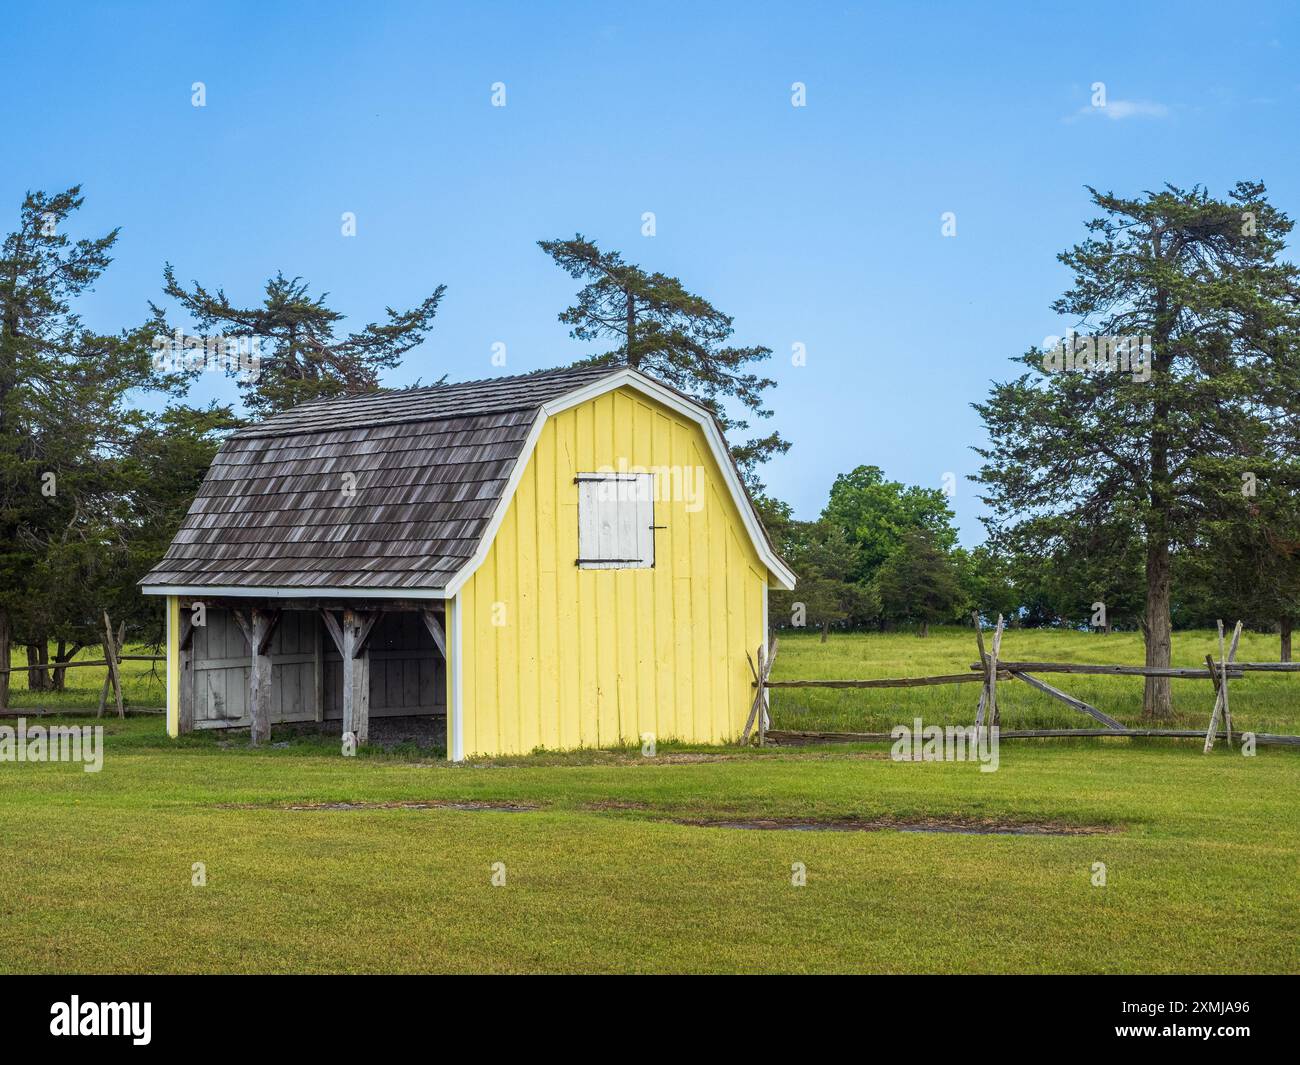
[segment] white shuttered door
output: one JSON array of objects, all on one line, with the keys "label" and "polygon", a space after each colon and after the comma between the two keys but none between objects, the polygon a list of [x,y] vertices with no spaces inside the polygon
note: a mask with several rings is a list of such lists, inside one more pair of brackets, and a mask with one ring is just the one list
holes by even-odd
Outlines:
[{"label": "white shuttered door", "polygon": [[648,568],[654,565],[654,511],[653,474],[583,473],[578,475],[579,565],[584,568],[606,569],[619,568]]}]

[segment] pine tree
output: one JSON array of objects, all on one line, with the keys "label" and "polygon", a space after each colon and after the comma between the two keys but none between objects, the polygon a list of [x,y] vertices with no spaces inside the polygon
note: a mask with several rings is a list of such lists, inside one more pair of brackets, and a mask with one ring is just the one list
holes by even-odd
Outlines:
[{"label": "pine tree", "polygon": [[[0,243],[0,662],[8,664],[11,640],[18,637],[38,664],[47,661],[46,645],[51,636],[76,643],[76,613],[91,609],[78,562],[120,540],[118,463],[147,416],[127,400],[137,389],[181,393],[185,377],[154,369],[147,329],[139,328],[108,336],[85,327],[72,303],[94,284],[109,263],[118,232],[73,242],[63,233],[71,216],[83,203],[79,187],[55,194],[29,193],[21,206],[17,227]],[[9,675],[0,673],[0,707],[7,701]],[[47,679],[39,670],[34,675],[39,688]]]},{"label": "pine tree", "polygon": [[[1085,333],[1054,352],[1033,348],[1020,358],[1028,370],[1017,379],[995,386],[987,402],[975,404],[988,430],[991,445],[977,450],[986,462],[977,478],[986,486],[992,534],[1033,520],[1041,553],[1051,555],[1097,539],[1108,527],[1136,529],[1144,552],[1144,602],[1141,619],[1149,667],[1168,667],[1171,655],[1172,555],[1194,542],[1199,524],[1220,496],[1238,463],[1260,462],[1277,445],[1276,427],[1294,418],[1300,397],[1293,327],[1300,274],[1280,257],[1293,222],[1269,204],[1262,184],[1241,181],[1224,199],[1171,186],[1135,199],[1089,190],[1102,215],[1088,223],[1089,237],[1058,257],[1074,274],[1074,284],[1052,307]],[[1170,681],[1155,676],[1146,680],[1144,715],[1164,719],[1172,714]],[[1123,369],[1124,352],[1097,346],[1097,337],[1147,339]]]},{"label": "pine tree", "polygon": [[[225,343],[232,342],[249,352],[255,342],[260,364],[252,375],[232,357],[227,372],[236,379],[245,406],[256,417],[262,418],[304,402],[377,389],[381,371],[398,366],[405,353],[422,342],[428,334],[446,289],[441,284],[415,308],[401,312],[386,307],[386,322],[368,324],[359,331],[339,337],[335,331],[345,316],[326,305],[326,294],[311,296],[308,283],[298,277],[286,278],[281,272],[267,282],[262,303],[248,308],[232,305],[222,288],[213,293],[197,282],[188,290],[178,283],[171,263],[164,268],[164,291],[192,317],[204,340],[222,343],[213,349],[218,358],[225,353]],[[164,310],[154,305],[155,327],[161,333],[171,333]]]},{"label": "pine tree", "polygon": [[[539,241],[539,247],[573,278],[586,282],[575,303],[560,314],[558,320],[572,327],[571,336],[584,342],[615,340],[617,346],[586,361],[624,362],[696,398],[716,415],[728,435],[749,431],[748,417],[767,418],[773,413],[765,405],[764,393],[777,383],[752,371],[752,365],[770,358],[772,350],[762,346],[738,347],[727,344],[734,332],[733,319],[712,306],[707,300],[686,290],[680,280],[627,263],[618,252],[602,252],[594,242],[579,234],[569,240]],[[731,444],[731,453],[752,491],[761,491],[756,469],[769,458],[788,450],[789,444],[776,432]],[[727,409],[731,400],[748,414],[738,416]]]}]

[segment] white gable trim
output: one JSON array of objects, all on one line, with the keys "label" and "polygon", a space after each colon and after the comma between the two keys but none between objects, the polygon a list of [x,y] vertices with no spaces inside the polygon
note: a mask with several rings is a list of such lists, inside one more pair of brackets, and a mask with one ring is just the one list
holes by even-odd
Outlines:
[{"label": "white gable trim", "polygon": [[294,587],[223,586],[204,585],[144,585],[141,590],[144,595],[195,597],[312,599],[327,598],[440,600],[448,597],[449,593],[443,588],[376,588],[358,587],[338,588],[298,586]]},{"label": "white gable trim", "polygon": [[738,476],[725,441],[714,419],[707,411],[633,369],[625,368],[543,404],[531,427],[522,449],[490,521],[481,538],[474,554],[448,582],[445,595],[455,595],[485,559],[532,456],[546,419],[618,388],[627,387],[646,395],[698,425],[703,431],[716,465],[720,470],[756,552],[774,578],[778,587],[789,591],[795,586],[796,576],[770,547]]}]

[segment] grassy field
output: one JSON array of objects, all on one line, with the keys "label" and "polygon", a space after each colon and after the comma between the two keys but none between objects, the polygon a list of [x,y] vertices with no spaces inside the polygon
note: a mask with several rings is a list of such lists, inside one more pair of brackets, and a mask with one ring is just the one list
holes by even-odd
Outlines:
[{"label": "grassy field", "polygon": [[[979,658],[974,633],[971,628],[936,628],[923,640],[910,633],[868,634],[832,634],[824,645],[816,633],[781,634],[772,679],[864,679],[961,673]],[[920,716],[928,723],[970,724],[974,720],[979,684],[900,689],[779,689],[772,692],[772,716],[777,729],[878,732]],[[1143,665],[1143,641],[1138,633],[1093,634],[1078,632],[1009,629],[1004,634],[1000,656],[1006,660]],[[1231,684],[1231,708],[1236,726],[1258,732],[1300,733],[1300,675],[1252,674]],[[1131,726],[1151,725],[1141,716],[1142,678],[1044,673],[1041,678]],[[998,684],[1003,728],[1093,727],[1094,720],[1018,680]],[[1215,698],[1209,679],[1171,681],[1176,717],[1161,727],[1206,729]],[[1205,653],[1218,655],[1217,632],[1193,631],[1174,634],[1173,665],[1204,668]],[[1238,661],[1278,661],[1278,636],[1245,632],[1241,639]]]},{"label": "grassy field", "polygon": [[[29,692],[27,671],[12,673],[9,705],[16,709],[72,710],[97,708],[107,669],[101,665],[68,669],[65,673],[65,690],[58,692]],[[161,708],[165,703],[164,663],[131,661],[122,663],[124,698],[127,706],[146,708]],[[75,661],[104,661],[103,647],[93,646],[78,652]],[[142,645],[127,645],[125,653],[131,655],[154,655],[162,653],[155,648]],[[28,663],[24,648],[14,647],[11,654],[11,666],[24,668]],[[110,694],[110,707],[116,708]]]},{"label": "grassy field", "polygon": [[[1264,747],[1251,759],[1221,747],[1207,758],[1195,742],[1078,740],[1006,743],[998,772],[981,773],[974,764],[893,762],[885,747],[748,751],[662,747],[652,760],[630,751],[545,754],[455,766],[407,751],[341,759],[334,739],[276,733],[274,746],[251,752],[242,736],[200,734],[169,741],[157,717],[108,718],[104,769],[86,774],[79,765],[0,762],[0,910],[8,925],[0,972],[413,972],[749,972],[1300,972],[1300,751]],[[778,665],[825,675],[945,672],[973,657],[971,633],[950,633],[924,641],[901,636],[783,640]],[[867,693],[875,708],[827,703],[808,710],[857,728],[940,713],[934,692]],[[749,831],[682,823],[743,818],[883,821],[896,827],[871,832]],[[920,834],[899,828],[950,819],[964,823],[1047,824],[1096,834],[1036,835]],[[1016,656],[1082,654],[1091,638],[1008,634],[1004,647]],[[1255,709],[1259,722],[1295,721],[1280,693]],[[526,805],[515,811],[391,806],[440,802]],[[965,721],[974,688],[954,688],[953,716]],[[191,886],[195,862],[206,865],[206,887]],[[806,867],[806,887],[790,883],[793,863]],[[494,863],[504,863],[506,885],[492,886]],[[365,809],[291,809],[342,802]],[[1091,883],[1098,861],[1106,866],[1106,886]],[[1077,693],[1118,709],[1082,684]]]}]

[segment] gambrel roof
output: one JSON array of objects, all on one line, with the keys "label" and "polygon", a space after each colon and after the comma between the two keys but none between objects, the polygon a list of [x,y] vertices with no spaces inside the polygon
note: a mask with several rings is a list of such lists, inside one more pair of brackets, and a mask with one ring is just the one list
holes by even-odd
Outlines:
[{"label": "gambrel roof", "polygon": [[689,397],[625,366],[583,366],[487,380],[365,394],[304,404],[233,434],[220,449],[181,527],[163,559],[139,582],[153,594],[443,596],[452,595],[486,552],[547,415],[626,384],[680,410],[702,425],[759,553],[781,586],[792,586],[793,576],[767,540],[711,414]]}]

